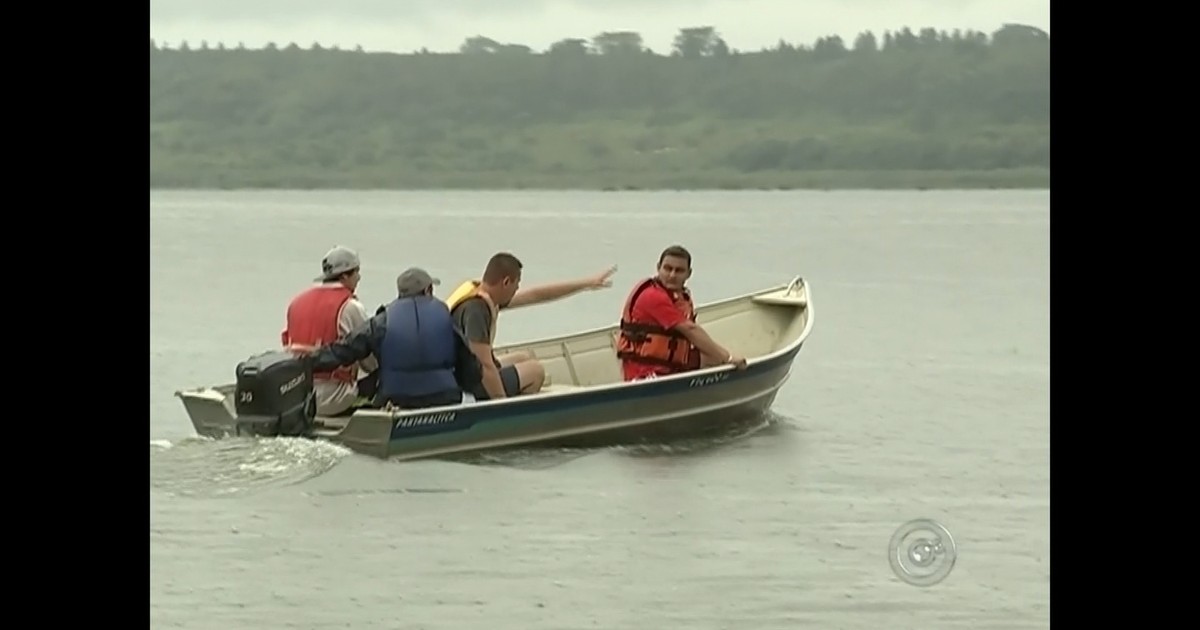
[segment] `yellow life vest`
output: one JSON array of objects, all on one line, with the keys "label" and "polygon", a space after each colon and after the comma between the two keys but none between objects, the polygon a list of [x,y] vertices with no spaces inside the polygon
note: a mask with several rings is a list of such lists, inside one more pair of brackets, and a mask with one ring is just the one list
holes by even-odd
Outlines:
[{"label": "yellow life vest", "polygon": [[489,343],[494,343],[498,318],[498,307],[492,298],[481,287],[481,282],[477,280],[468,280],[459,285],[445,300],[447,307],[451,310],[468,299],[475,297],[481,298],[488,306],[491,316]]}]

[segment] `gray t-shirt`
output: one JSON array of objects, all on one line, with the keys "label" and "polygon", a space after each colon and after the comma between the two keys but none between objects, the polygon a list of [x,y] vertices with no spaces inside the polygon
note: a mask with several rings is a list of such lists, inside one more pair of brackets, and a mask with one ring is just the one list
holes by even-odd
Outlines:
[{"label": "gray t-shirt", "polygon": [[[481,298],[470,298],[457,306],[452,313],[454,321],[469,342],[474,342],[490,344],[492,332],[491,321],[491,312],[486,302]],[[493,352],[492,358],[497,368],[501,367]]]}]

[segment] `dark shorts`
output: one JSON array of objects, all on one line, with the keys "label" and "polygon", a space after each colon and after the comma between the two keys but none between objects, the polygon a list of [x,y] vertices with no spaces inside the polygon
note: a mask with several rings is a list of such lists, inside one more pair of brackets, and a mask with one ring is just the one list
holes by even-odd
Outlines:
[{"label": "dark shorts", "polygon": [[357,391],[360,397],[368,399],[374,398],[378,390],[379,376],[380,369],[373,372],[361,378],[357,382]]},{"label": "dark shorts", "polygon": [[[505,392],[507,396],[512,397],[518,395],[521,389],[520,384],[519,375],[514,365],[510,365],[499,368],[499,375]],[[477,400],[488,400],[489,398],[484,388],[481,384],[478,389],[474,394]]]}]

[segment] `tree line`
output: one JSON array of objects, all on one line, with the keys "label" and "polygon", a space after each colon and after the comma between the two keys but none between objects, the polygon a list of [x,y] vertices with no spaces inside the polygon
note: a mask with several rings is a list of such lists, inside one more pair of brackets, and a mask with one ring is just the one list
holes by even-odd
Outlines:
[{"label": "tree line", "polygon": [[735,51],[712,26],[681,29],[664,55],[648,49],[637,32],[603,32],[589,39],[564,38],[542,51],[481,36],[467,38],[456,53],[367,53],[314,45],[258,48],[151,44],[151,186],[258,186],[679,187],[939,185],[1049,185],[1049,35],[1024,25],[1007,25],[992,33],[903,28],[881,34],[860,33],[849,46],[838,36],[821,37],[809,46],[783,42],[758,52]]}]

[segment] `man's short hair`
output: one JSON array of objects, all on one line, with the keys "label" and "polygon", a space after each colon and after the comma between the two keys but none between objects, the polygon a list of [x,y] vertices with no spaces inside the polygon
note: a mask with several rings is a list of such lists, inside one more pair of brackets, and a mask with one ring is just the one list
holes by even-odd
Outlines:
[{"label": "man's short hair", "polygon": [[658,261],[658,266],[661,266],[666,257],[675,257],[685,259],[690,270],[692,262],[692,257],[689,251],[681,245],[672,245],[663,250]]},{"label": "man's short hair", "polygon": [[502,252],[492,256],[487,265],[482,278],[484,282],[491,284],[497,284],[501,282],[506,278],[516,278],[520,273],[523,268],[523,264],[512,253]]}]

